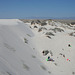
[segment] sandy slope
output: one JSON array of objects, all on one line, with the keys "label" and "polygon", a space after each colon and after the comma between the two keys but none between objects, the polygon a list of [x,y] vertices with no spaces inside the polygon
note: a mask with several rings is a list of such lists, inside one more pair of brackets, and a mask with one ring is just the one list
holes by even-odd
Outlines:
[{"label": "sandy slope", "polygon": [[[62,24],[58,22],[52,22],[52,25],[50,25],[42,26],[43,27],[47,29],[48,30],[42,29],[41,33],[40,31],[39,33],[38,31],[41,26],[38,26],[40,25],[35,25],[39,28],[34,28],[34,27],[33,25],[32,27],[30,23],[24,23],[21,21],[17,19],[1,19],[0,22],[0,75],[39,75],[37,74],[42,75],[74,75],[75,71],[75,54],[75,38],[72,34],[72,36],[68,35],[72,32],[75,32],[74,27],[75,29],[74,25],[73,27],[67,26],[69,25]],[[43,56],[42,51],[44,50],[51,50],[53,54],[53,57],[50,53],[46,56]],[[48,35],[44,35],[48,32],[52,32],[54,35],[55,36],[49,35],[52,38],[45,37]],[[48,56],[51,56],[51,58],[55,60],[54,62],[48,61],[46,61],[46,60]],[[65,31],[58,31],[58,29],[57,29],[55,33],[52,29],[57,28],[62,29]],[[71,47],[68,47],[68,44],[71,44]],[[65,55],[65,57],[62,56]],[[66,60],[69,59],[68,61]],[[30,29],[30,25],[31,27]]]},{"label": "sandy slope", "polygon": [[[40,59],[50,70],[52,74],[53,73],[55,75],[71,75],[75,73],[75,63],[74,65],[75,61],[74,59],[75,57],[75,53],[74,55],[75,51],[75,45],[74,47],[75,43],[75,37],[73,36],[68,35],[73,32],[75,32],[74,28],[75,28],[74,26],[72,27],[69,26],[58,22],[53,22],[53,24],[51,25],[41,26],[44,27],[48,30],[43,30],[43,28],[41,32],[38,32],[38,29],[41,27],[37,25],[34,25],[38,27],[39,28],[34,28],[34,26],[31,26],[32,28],[33,33],[34,31],[35,37],[33,37],[33,40],[35,44],[35,46],[40,56],[39,60]],[[48,54],[47,56],[43,56],[42,53],[43,50],[49,50],[49,51],[51,50],[53,54],[53,56],[50,55],[52,54]],[[48,33],[46,32],[51,32],[55,35],[54,36],[50,35],[51,39],[47,37],[46,37],[45,33]],[[46,61],[46,60],[48,56],[51,56],[51,59],[52,57],[55,61],[54,62],[50,62]],[[54,29],[55,28],[63,29],[63,31],[59,32],[61,31],[57,31],[55,32],[50,29]],[[68,45],[69,43],[71,46],[70,48]],[[66,60],[69,59],[68,61]]]}]

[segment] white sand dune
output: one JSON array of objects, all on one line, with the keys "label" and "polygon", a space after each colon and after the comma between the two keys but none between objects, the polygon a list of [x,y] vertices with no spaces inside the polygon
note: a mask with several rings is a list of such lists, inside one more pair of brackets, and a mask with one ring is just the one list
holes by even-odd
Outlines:
[{"label": "white sand dune", "polygon": [[[75,27],[73,26],[71,27],[65,24],[64,24],[57,22],[52,21],[52,24],[54,25],[48,25],[42,26],[35,24],[36,25],[32,25],[29,23],[24,23],[21,21],[17,19],[0,19],[0,75],[39,75],[37,74],[42,75],[74,75],[75,73],[75,39],[74,35],[70,35],[70,34],[75,32]],[[48,50],[52,52],[53,54],[53,56],[52,57],[50,53],[48,55],[44,56],[43,57],[42,51],[44,50]],[[49,55],[54,61],[55,62],[50,61],[46,61],[46,60]],[[46,30],[44,29],[43,28],[41,32],[38,32],[38,31],[40,27],[42,27],[46,28]],[[47,32],[50,32],[55,35],[47,35],[46,34]],[[34,26],[36,26],[39,28],[34,28]],[[69,43],[71,46],[70,48],[68,45]],[[52,38],[48,38],[50,37],[51,37]],[[66,60],[69,59],[68,61]],[[30,27],[31,25],[31,29]]]}]

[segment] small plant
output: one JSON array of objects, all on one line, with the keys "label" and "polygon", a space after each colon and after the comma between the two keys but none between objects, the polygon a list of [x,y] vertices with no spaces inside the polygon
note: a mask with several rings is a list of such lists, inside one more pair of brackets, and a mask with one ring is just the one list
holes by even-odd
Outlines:
[{"label": "small plant", "polygon": [[73,75],[75,75],[75,72],[72,72]]},{"label": "small plant", "polygon": [[38,32],[41,32],[42,30],[42,28],[39,28]]},{"label": "small plant", "polygon": [[51,50],[50,51],[51,56],[53,56],[53,54]]},{"label": "small plant", "polygon": [[59,28],[53,28],[55,29],[50,29],[53,30],[56,34],[57,30],[59,32],[64,32],[64,30]]},{"label": "small plant", "polygon": [[25,43],[29,44],[28,43],[28,41],[25,37],[24,39]]},{"label": "small plant", "polygon": [[75,22],[71,22],[71,25],[75,25]]},{"label": "small plant", "polygon": [[65,57],[65,55],[63,54],[64,59]]},{"label": "small plant", "polygon": [[48,24],[44,22],[40,24],[42,25],[41,26],[47,25]]},{"label": "small plant", "polygon": [[32,55],[32,58],[36,58],[36,56]]},{"label": "small plant", "polygon": [[35,24],[34,20],[33,22],[32,20],[31,25]]},{"label": "small plant", "polygon": [[23,64],[23,68],[29,71],[30,68],[25,64]]},{"label": "small plant", "polygon": [[49,35],[53,36],[55,35],[51,32],[48,32],[44,35]]},{"label": "small plant", "polygon": [[9,75],[13,75],[8,72],[7,73]]},{"label": "small plant", "polygon": [[41,68],[46,71],[47,69],[42,65],[40,65]]},{"label": "small plant", "polygon": [[53,63],[56,65],[57,67],[57,63]]},{"label": "small plant", "polygon": [[68,35],[73,36],[75,37],[75,32],[73,32]]},{"label": "small plant", "polygon": [[52,72],[48,71],[49,74],[52,74],[50,73]]},{"label": "small plant", "polygon": [[63,55],[61,52],[59,55]]},{"label": "small plant", "polygon": [[34,26],[34,28],[39,28],[36,26]]},{"label": "small plant", "polygon": [[30,38],[32,36],[28,34],[27,34]]},{"label": "small plant", "polygon": [[32,49],[35,50],[35,48]]},{"label": "small plant", "polygon": [[45,36],[47,37],[51,39],[51,37],[49,36]]},{"label": "small plant", "polygon": [[49,52],[48,50],[43,50],[42,52],[45,57]]}]

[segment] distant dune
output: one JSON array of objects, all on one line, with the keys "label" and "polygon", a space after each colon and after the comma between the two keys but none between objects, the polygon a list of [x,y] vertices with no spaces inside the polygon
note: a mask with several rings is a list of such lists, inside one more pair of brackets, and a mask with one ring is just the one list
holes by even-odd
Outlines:
[{"label": "distant dune", "polygon": [[[64,23],[71,24],[69,23],[74,23],[75,21],[75,20],[69,19],[52,19],[54,21]],[[27,22],[35,21],[38,20],[38,19],[19,19],[22,21],[26,23]],[[41,22],[44,21],[45,21],[52,20],[50,19],[39,19]]]}]

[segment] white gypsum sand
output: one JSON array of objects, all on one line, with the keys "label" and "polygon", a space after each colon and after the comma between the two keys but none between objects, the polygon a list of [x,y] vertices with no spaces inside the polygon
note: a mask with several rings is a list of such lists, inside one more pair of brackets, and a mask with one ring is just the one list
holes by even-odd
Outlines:
[{"label": "white gypsum sand", "polygon": [[[74,75],[75,73],[75,55],[75,36],[69,34],[75,32],[74,28],[75,28],[74,26],[71,27],[65,24],[59,23],[61,22],[56,22],[52,21],[50,25],[48,25],[42,26],[37,24],[33,25],[32,25],[29,23],[24,23],[21,21],[17,19],[0,19],[0,75],[39,75],[37,74],[42,75]],[[42,51],[44,50],[48,50],[52,52],[53,56],[49,53],[45,56],[43,56]],[[46,60],[49,55],[54,61],[55,62],[50,61],[46,61]],[[38,32],[39,28],[40,28],[43,30],[39,32]],[[34,28],[34,26],[37,26],[38,28]],[[71,45],[70,47],[68,46],[69,44]],[[30,27],[31,25],[31,29]],[[42,27],[44,28],[41,28]],[[49,38],[50,37],[52,38]],[[67,60],[68,59],[70,60]]]}]

